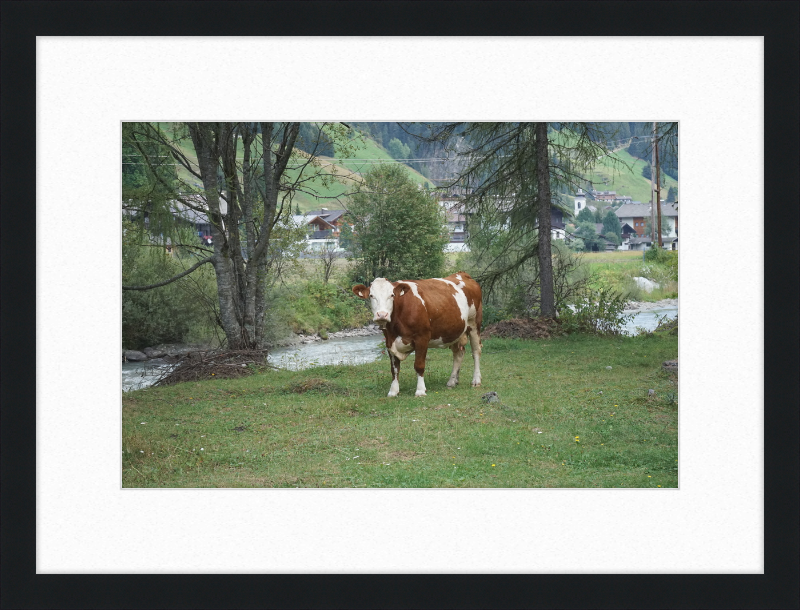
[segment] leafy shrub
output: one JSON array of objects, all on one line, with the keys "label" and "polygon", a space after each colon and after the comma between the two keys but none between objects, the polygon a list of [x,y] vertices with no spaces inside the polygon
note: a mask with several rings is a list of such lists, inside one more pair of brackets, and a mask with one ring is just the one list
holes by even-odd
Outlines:
[{"label": "leafy shrub", "polygon": [[[161,287],[148,290],[124,290],[122,296],[122,345],[128,349],[140,349],[162,343],[207,340],[214,331],[216,294],[216,284],[213,270],[210,265],[205,265],[186,277]],[[161,281],[179,273],[196,262],[194,258],[181,259],[178,253],[169,257],[161,247],[138,247],[128,243],[123,252],[123,285],[147,285]]]},{"label": "leafy shrub", "polygon": [[603,335],[617,335],[622,333],[625,326],[632,318],[632,314],[623,314],[624,308],[627,299],[621,294],[606,286],[596,290],[585,290],[574,300],[572,307],[566,306],[559,311],[559,317],[562,323],[562,329],[569,333],[585,333]]},{"label": "leafy shrub", "polygon": [[290,327],[297,332],[309,333],[330,331],[361,326],[370,321],[371,315],[363,300],[357,297],[349,290],[331,283],[324,283],[316,280],[299,287],[295,286],[285,297]]}]

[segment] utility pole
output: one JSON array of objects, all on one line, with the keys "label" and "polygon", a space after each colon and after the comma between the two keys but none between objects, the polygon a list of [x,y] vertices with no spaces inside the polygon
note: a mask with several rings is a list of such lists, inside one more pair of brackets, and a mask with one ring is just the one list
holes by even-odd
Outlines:
[{"label": "utility pole", "polygon": [[663,240],[661,228],[661,216],[660,193],[660,169],[657,131],[654,141],[654,146],[656,170],[656,204],[658,225],[657,226],[658,243],[660,248],[663,247]]},{"label": "utility pole", "polygon": [[[656,243],[655,211],[655,205],[653,202],[653,197],[656,191],[654,185],[655,163],[655,146],[654,144],[651,154],[651,174],[650,178],[651,186],[651,204],[650,208],[651,222],[651,240],[652,238],[651,246]],[[656,121],[653,124],[653,136],[655,144],[656,125]]]}]

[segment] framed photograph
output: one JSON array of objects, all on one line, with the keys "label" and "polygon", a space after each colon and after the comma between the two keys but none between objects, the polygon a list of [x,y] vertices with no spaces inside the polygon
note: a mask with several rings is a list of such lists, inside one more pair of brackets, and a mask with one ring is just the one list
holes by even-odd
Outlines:
[{"label": "framed photograph", "polygon": [[[223,3],[20,3],[3,4],[3,427],[3,605],[10,607],[566,607],[795,607],[797,603],[797,280],[797,231],[797,190],[798,40],[796,3]],[[576,485],[494,485],[498,460],[481,465],[480,484],[464,490],[438,484],[442,472],[406,469],[409,485],[366,485],[365,489],[294,488],[302,477],[274,466],[269,483],[213,490],[214,478],[239,471],[232,454],[209,471],[201,422],[175,406],[198,398],[233,439],[267,422],[261,391],[178,397],[177,390],[134,402],[138,423],[120,417],[120,315],[124,282],[120,200],[124,165],[152,155],[144,145],[123,158],[124,125],[140,122],[262,121],[327,122],[678,122],[680,127],[680,355],[679,484],[612,489]],[[281,425],[315,421],[303,398],[330,395],[334,421],[370,419],[369,383],[386,403],[392,382],[388,358],[366,381],[284,378],[273,403],[297,408]],[[411,357],[401,365],[397,404],[426,405],[431,419],[449,415],[445,394],[453,363],[448,350],[431,350],[432,374],[416,404],[411,400],[420,387]],[[542,349],[515,391],[510,377],[498,400],[459,418],[492,436],[498,421],[513,420],[526,384],[544,371]],[[148,450],[148,427],[167,419],[192,435],[193,460],[146,462],[123,452]],[[659,409],[642,399],[642,430],[664,415],[667,374],[655,389]],[[579,477],[582,433],[565,425],[558,434],[570,434],[571,471]],[[471,391],[476,366],[468,346],[458,393]],[[292,447],[327,452],[326,440],[303,433]],[[340,483],[359,452],[327,465]],[[198,264],[209,245],[194,223]],[[194,468],[193,483],[183,486],[168,482]],[[773,242],[772,218],[791,229]],[[334,231],[336,225],[319,214],[318,231]],[[501,372],[485,353],[483,371]],[[154,467],[162,470],[166,485],[154,485]],[[526,422],[526,443],[534,433],[543,426]],[[379,444],[363,448],[387,462]],[[405,469],[419,458],[397,454]],[[416,421],[397,428],[414,437]],[[600,360],[595,375],[614,371]],[[377,325],[381,311],[364,308]],[[242,442],[242,459],[256,449]],[[476,396],[493,390],[483,382]]]}]

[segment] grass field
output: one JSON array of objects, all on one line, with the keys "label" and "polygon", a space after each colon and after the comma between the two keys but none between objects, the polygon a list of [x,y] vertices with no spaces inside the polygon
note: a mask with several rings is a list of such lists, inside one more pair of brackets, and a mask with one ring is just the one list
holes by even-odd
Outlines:
[{"label": "grass field", "polygon": [[[591,285],[594,289],[603,286],[610,286],[632,300],[652,302],[667,298],[678,298],[678,282],[667,267],[649,262],[643,262],[642,252],[634,251],[616,251],[612,252],[585,253],[581,255],[588,272],[593,274],[594,280]],[[638,276],[646,277],[658,283],[659,287],[648,293],[638,287],[632,278]]]},{"label": "grass field", "polygon": [[[597,190],[613,190],[619,194],[631,196],[633,200],[645,203],[650,202],[650,180],[641,175],[642,168],[647,165],[646,161],[632,157],[625,149],[614,152],[616,158],[631,168],[630,170],[621,164],[616,169],[607,157],[601,158],[591,172],[587,173],[586,178],[594,183]],[[678,185],[677,181],[662,172],[664,183],[662,190],[662,198],[666,199],[669,188]]]},{"label": "grass field", "polygon": [[[415,376],[409,359],[402,366],[399,398],[386,398],[390,380],[388,360],[357,366],[328,366],[296,372],[271,371],[238,380],[210,380],[128,393],[122,399],[122,483],[124,487],[418,487],[626,487],[641,488],[676,487],[678,482],[677,379],[661,370],[661,361],[677,357],[677,336],[601,338],[575,335],[548,340],[485,339],[481,364],[484,386],[471,389],[472,359],[467,353],[457,389],[445,389],[451,366],[450,350],[432,350],[428,352],[427,397],[414,398]],[[489,390],[498,392],[501,402],[487,405],[480,397]]]},{"label": "grass field", "polygon": [[[372,163],[365,162],[364,159],[394,162],[390,155],[372,139],[365,137],[356,151],[354,159],[334,159],[326,157],[319,157],[324,173],[335,175],[337,179],[321,177],[315,177],[304,184],[304,189],[311,192],[297,192],[294,197],[294,201],[303,212],[326,207],[330,209],[341,209],[342,203],[337,199],[353,191],[354,186],[360,179],[360,175],[372,168]],[[191,184],[199,184],[200,180],[191,174],[181,166],[177,166],[179,178]],[[186,139],[179,148],[188,159],[195,161],[196,155],[190,141]],[[434,185],[411,167],[406,167],[409,175],[415,183]],[[295,181],[300,173],[295,169],[287,168],[287,176],[290,181]],[[171,123],[159,123],[160,127],[169,133],[172,128]],[[307,168],[303,174],[306,178],[314,174],[316,168]],[[242,159],[241,141],[238,141],[239,151],[236,158]],[[256,140],[255,147],[260,149],[260,136]]]}]

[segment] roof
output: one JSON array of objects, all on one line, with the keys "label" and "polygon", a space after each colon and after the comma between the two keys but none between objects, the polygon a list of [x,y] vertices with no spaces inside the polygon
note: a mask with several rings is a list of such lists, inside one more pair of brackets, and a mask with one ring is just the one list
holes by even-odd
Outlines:
[{"label": "roof", "polygon": [[315,215],[306,216],[308,225],[318,221],[330,227],[333,228],[334,225],[324,217]]},{"label": "roof", "polygon": [[347,212],[345,210],[314,210],[316,211],[311,211],[306,214],[308,216],[314,216],[319,217],[330,223],[334,222]]},{"label": "roof", "polygon": [[[615,213],[619,218],[628,217],[646,217],[650,215],[650,204],[646,204],[635,202],[628,204],[623,204]],[[677,217],[678,213],[673,203],[661,203],[661,212],[662,216]]]}]

